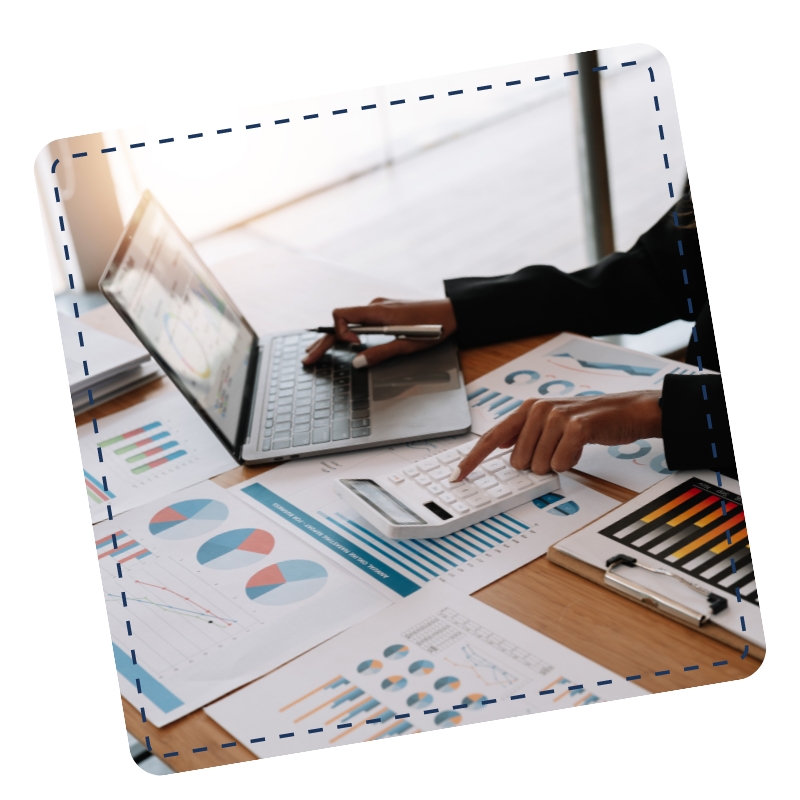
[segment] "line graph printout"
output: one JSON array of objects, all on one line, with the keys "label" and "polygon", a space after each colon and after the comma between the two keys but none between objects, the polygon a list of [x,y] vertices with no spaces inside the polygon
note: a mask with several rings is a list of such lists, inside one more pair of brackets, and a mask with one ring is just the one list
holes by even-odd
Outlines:
[{"label": "line graph printout", "polygon": [[206,482],[93,527],[121,692],[137,708],[145,707],[148,720],[161,727],[276,667],[385,607],[390,601],[211,482]]},{"label": "line graph printout", "polygon": [[[638,686],[461,592],[437,582],[402,600],[282,668],[205,709],[207,714],[260,758],[332,746],[378,740],[413,733],[647,694]],[[596,682],[608,680],[612,682],[599,688]]]},{"label": "line graph printout", "polygon": [[[471,412],[473,432],[482,435],[529,399],[594,396],[631,391],[660,389],[667,374],[696,374],[698,370],[685,364],[572,334],[562,334],[469,384],[466,388]],[[587,445],[577,469],[638,492],[644,491],[671,473],[665,462],[663,443],[660,439],[647,439],[620,446]]]},{"label": "line graph printout", "polygon": [[240,498],[269,515],[271,519],[381,590],[388,598],[406,597],[432,581],[443,581],[465,592],[472,593],[544,554],[549,546],[616,507],[617,502],[562,475],[562,489],[446,537],[424,540],[391,540],[380,534],[332,492],[335,478],[361,478],[398,471],[412,463],[465,442],[472,437],[450,437],[314,459],[308,458],[288,463],[231,489]]},{"label": "line graph printout", "polygon": [[184,398],[178,396],[163,400],[152,400],[98,420],[99,433],[95,433],[92,423],[77,428],[85,481],[93,523],[108,519],[108,504],[116,515],[231,469],[237,464]]}]

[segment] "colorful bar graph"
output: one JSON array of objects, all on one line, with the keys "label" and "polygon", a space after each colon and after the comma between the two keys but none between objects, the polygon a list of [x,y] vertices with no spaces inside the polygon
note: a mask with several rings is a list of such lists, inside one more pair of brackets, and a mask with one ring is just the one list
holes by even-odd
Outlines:
[{"label": "colorful bar graph", "polygon": [[186,450],[178,450],[156,460],[134,468],[132,471],[135,474],[140,474],[169,462],[187,454]]},{"label": "colorful bar graph", "polygon": [[163,431],[149,437],[137,441],[114,450],[113,452],[118,455],[123,455],[144,445],[153,443],[154,442],[170,435],[169,431]]},{"label": "colorful bar graph", "polygon": [[173,447],[178,446],[178,442],[174,440],[166,443],[135,454],[125,459],[127,462],[131,463],[139,461],[150,456],[167,450]]},{"label": "colorful bar graph", "polygon": [[98,560],[107,557],[119,563],[124,563],[134,558],[138,560],[150,555],[150,551],[126,533],[121,530],[96,540],[96,547]]},{"label": "colorful bar graph", "polygon": [[116,496],[101,484],[101,482],[84,469],[84,478],[88,496],[92,500],[97,503],[104,503]]},{"label": "colorful bar graph", "polygon": [[141,434],[160,426],[161,422],[153,422],[133,430],[121,434],[99,443],[99,447],[107,447]]},{"label": "colorful bar graph", "polygon": [[599,532],[625,546],[660,561],[670,570],[677,570],[711,584],[717,590],[734,595],[738,589],[746,589],[745,599],[758,602],[745,518],[741,497],[695,478],[691,478],[636,511],[618,520]]}]

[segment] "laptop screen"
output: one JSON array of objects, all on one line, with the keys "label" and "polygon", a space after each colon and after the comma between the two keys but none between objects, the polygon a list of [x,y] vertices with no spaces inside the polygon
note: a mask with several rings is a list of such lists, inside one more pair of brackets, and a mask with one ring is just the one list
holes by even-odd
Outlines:
[{"label": "laptop screen", "polygon": [[255,334],[187,240],[150,194],[145,192],[101,281],[101,289],[170,376],[204,414],[233,449],[236,444],[247,386],[248,370],[254,352]]}]

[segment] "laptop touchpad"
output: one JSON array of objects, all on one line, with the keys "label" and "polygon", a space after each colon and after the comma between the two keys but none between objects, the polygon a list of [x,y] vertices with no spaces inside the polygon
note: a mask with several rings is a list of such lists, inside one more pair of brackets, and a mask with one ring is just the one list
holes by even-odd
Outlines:
[{"label": "laptop touchpad", "polygon": [[391,400],[451,390],[459,386],[455,361],[448,348],[434,347],[428,350],[409,356],[392,359],[369,369],[372,379],[372,397],[374,401]]}]

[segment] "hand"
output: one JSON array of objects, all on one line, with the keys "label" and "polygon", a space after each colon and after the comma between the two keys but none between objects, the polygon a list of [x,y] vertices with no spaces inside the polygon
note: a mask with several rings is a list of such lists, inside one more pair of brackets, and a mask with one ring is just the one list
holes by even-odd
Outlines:
[{"label": "hand", "polygon": [[454,311],[450,299],[423,301],[399,301],[377,298],[367,306],[335,309],[333,315],[336,334],[328,334],[309,347],[302,363],[308,365],[315,363],[337,341],[359,343],[359,337],[348,329],[348,324],[377,325],[441,324],[443,328],[442,338],[435,340],[417,341],[401,339],[366,349],[353,360],[353,366],[357,368],[374,365],[394,356],[409,354],[435,345],[454,333],[456,326]]},{"label": "hand", "polygon": [[510,461],[511,467],[521,470],[530,469],[537,474],[545,474],[550,471],[562,472],[575,466],[580,459],[584,445],[592,443],[607,445],[627,444],[642,438],[661,437],[661,409],[658,403],[660,391],[639,391],[599,396],[527,400],[511,415],[482,436],[451,477],[453,483],[462,480],[495,449],[514,448]]}]

